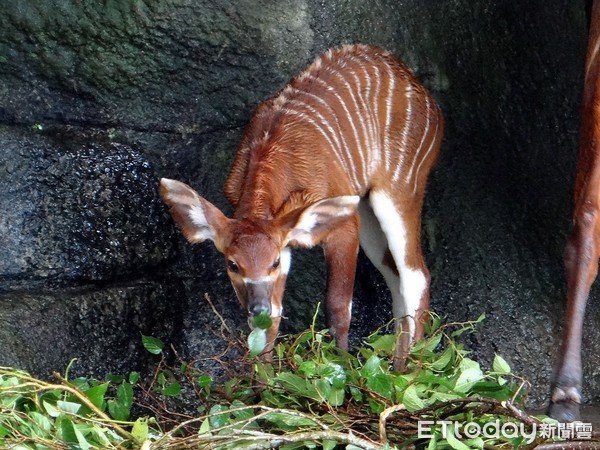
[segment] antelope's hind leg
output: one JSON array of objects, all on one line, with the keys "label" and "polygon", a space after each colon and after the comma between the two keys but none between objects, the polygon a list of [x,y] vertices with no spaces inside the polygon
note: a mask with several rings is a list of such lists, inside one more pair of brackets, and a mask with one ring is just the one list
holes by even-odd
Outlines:
[{"label": "antelope's hind leg", "polygon": [[[370,226],[361,237],[364,241],[363,246],[367,255],[385,278],[393,297],[393,315],[396,322],[396,332],[400,334],[393,367],[397,370],[404,370],[411,343],[423,337],[423,323],[426,319],[429,306],[429,273],[425,265],[420,243],[420,201],[417,208],[408,208],[404,210],[397,205],[387,193],[380,191],[372,191],[369,197],[370,209],[378,224]],[[367,219],[369,215],[366,204],[360,211]]]}]

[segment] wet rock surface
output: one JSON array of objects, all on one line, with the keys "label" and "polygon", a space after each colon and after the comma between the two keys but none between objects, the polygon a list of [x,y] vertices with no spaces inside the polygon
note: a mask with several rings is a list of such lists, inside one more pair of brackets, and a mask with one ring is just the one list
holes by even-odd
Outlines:
[{"label": "wet rock surface", "polygon": [[[249,1],[150,2],[142,1],[102,3],[33,0],[28,2],[7,1],[0,4],[0,188],[0,364],[13,364],[46,376],[78,356],[74,370],[96,374],[142,367],[146,362],[138,335],[150,333],[175,345],[184,357],[195,358],[221,348],[218,319],[204,298],[205,292],[236,331],[247,327],[226,276],[221,256],[208,243],[190,247],[175,229],[157,195],[157,180],[162,176],[184,180],[225,211],[230,212],[221,190],[238,142],[253,109],[326,48],[350,41],[381,45],[402,57],[439,99],[447,122],[442,158],[430,181],[423,222],[423,243],[432,277],[432,308],[450,321],[471,320],[486,312],[487,319],[471,342],[475,357],[488,363],[497,351],[533,383],[532,404],[543,404],[560,337],[565,299],[562,250],[570,222],[586,32],[585,1],[530,2],[522,4],[492,2],[302,1],[295,2]],[[320,250],[296,251],[286,295],[284,331],[299,330],[310,322],[316,303],[324,299],[325,271]],[[352,338],[354,343],[390,319],[390,297],[381,278],[361,255],[356,281]],[[587,402],[600,402],[599,286],[594,288],[589,305],[584,340],[584,397]]]}]

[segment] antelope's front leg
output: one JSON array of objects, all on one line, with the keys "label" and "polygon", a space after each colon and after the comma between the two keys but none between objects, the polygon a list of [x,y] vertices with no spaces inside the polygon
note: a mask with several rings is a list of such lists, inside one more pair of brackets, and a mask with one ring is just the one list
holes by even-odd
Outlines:
[{"label": "antelope's front leg", "polygon": [[348,350],[348,334],[351,317],[352,298],[359,244],[359,221],[358,216],[354,216],[329,234],[323,243],[327,268],[327,288],[326,313],[328,325],[330,332],[336,340],[338,347]]},{"label": "antelope's front leg", "polygon": [[[267,339],[267,343],[261,357],[264,361],[271,362],[275,340],[276,340],[278,335],[283,309],[282,304],[287,275],[287,271],[289,268],[289,260],[286,264],[288,266],[282,274],[275,280],[271,298],[271,306],[270,311],[272,322],[271,327],[266,331]],[[289,253],[289,248],[285,250]]]}]

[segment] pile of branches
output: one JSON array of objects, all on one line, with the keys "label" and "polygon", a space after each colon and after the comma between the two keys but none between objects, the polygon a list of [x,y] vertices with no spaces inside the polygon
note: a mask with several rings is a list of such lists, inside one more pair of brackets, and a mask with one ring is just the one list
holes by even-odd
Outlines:
[{"label": "pile of branches", "polygon": [[[49,383],[12,368],[0,368],[0,447],[20,450],[31,449],[110,448],[163,449],[282,449],[323,448],[370,449],[418,448],[437,449],[506,448],[541,449],[564,448],[600,448],[600,433],[579,425],[568,427],[544,417],[536,417],[523,412],[527,383],[512,373],[506,361],[496,354],[490,370],[483,370],[459,341],[462,334],[472,331],[483,318],[468,323],[444,325],[434,316],[428,331],[428,338],[415,345],[410,356],[406,374],[390,370],[396,338],[391,334],[376,332],[353,354],[339,350],[324,331],[317,331],[314,326],[302,333],[282,339],[275,349],[273,361],[268,364],[246,356],[232,362],[231,355],[247,351],[247,343],[231,332],[223,321],[222,335],[229,345],[223,353],[207,360],[183,362],[174,350],[155,338],[145,336],[142,341],[147,350],[157,355],[156,370],[146,378],[134,373],[101,381],[57,375],[57,382]],[[218,365],[226,377],[214,381],[202,368]]]}]

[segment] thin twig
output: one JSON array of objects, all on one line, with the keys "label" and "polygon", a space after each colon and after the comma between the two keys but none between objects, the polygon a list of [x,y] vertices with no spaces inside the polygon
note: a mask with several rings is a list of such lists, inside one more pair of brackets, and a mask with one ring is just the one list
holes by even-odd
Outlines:
[{"label": "thin twig", "polygon": [[387,440],[386,424],[388,416],[395,412],[406,409],[404,404],[398,404],[387,408],[380,414],[379,421],[379,432],[380,440],[385,443]]},{"label": "thin twig", "polygon": [[205,292],[204,297],[215,314],[219,319],[221,322],[222,327],[226,329],[228,333],[232,336],[234,335],[226,323],[224,318],[223,317],[218,311],[210,298],[209,294]]}]

